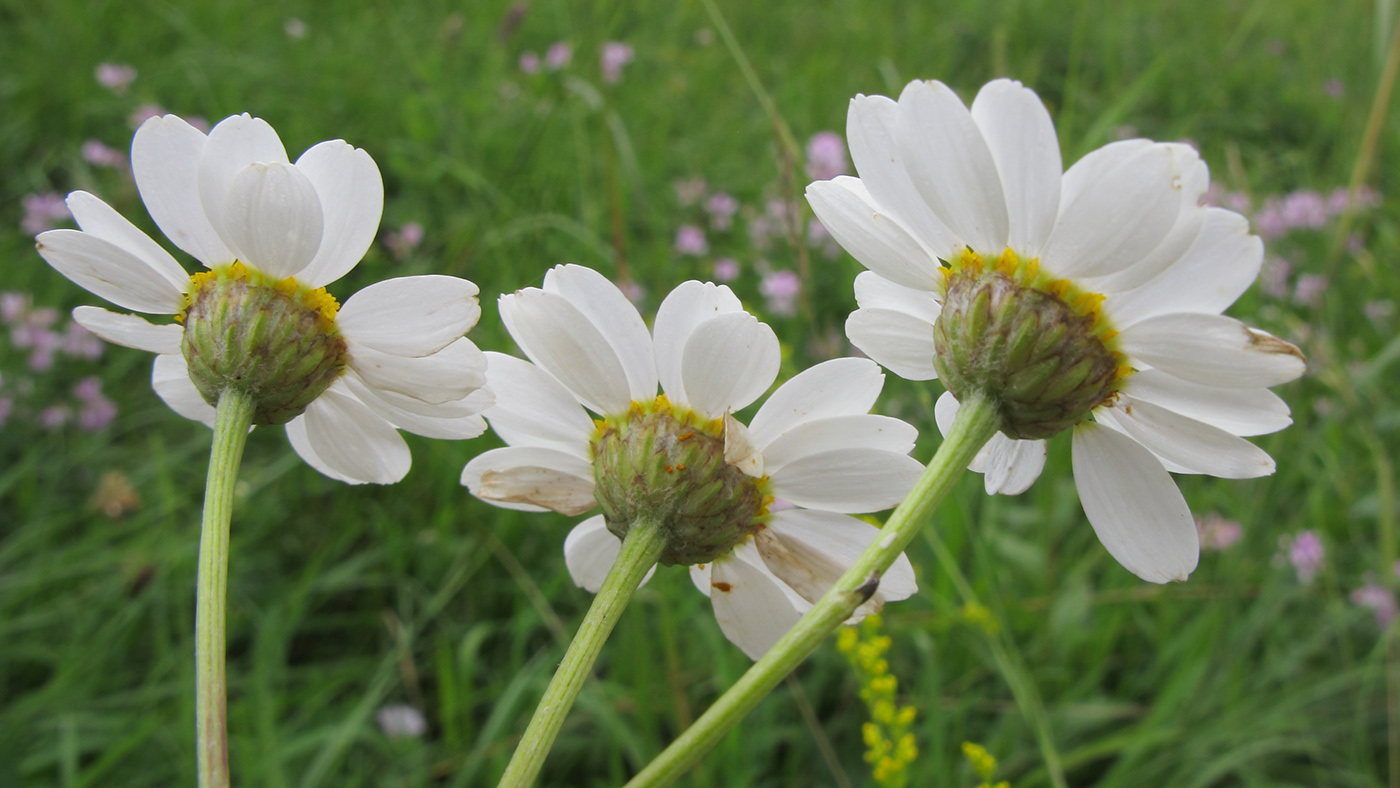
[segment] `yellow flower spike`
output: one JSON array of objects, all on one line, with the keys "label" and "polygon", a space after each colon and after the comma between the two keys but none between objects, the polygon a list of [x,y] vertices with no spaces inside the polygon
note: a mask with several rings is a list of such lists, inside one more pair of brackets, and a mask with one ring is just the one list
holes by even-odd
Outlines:
[{"label": "yellow flower spike", "polygon": [[907,768],[918,754],[913,735],[909,730],[916,718],[913,706],[900,707],[896,703],[897,679],[889,673],[889,664],[883,656],[892,645],[892,639],[880,632],[881,619],[873,614],[865,618],[860,625],[843,630],[838,637],[838,648],[852,666],[860,686],[859,694],[872,719],[862,725],[862,736],[866,749],[864,760],[871,765],[871,774],[875,783],[883,788],[904,788],[908,783]]}]

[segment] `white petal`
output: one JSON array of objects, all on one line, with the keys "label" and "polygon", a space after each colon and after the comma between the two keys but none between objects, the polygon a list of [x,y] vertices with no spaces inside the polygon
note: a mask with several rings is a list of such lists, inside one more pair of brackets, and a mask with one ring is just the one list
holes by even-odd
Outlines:
[{"label": "white petal", "polygon": [[936,294],[903,286],[884,278],[871,271],[864,271],[857,275],[854,285],[855,295],[858,305],[863,308],[887,309],[906,313],[930,324],[935,323],[941,311],[941,305],[936,299]]},{"label": "white petal", "polygon": [[159,354],[180,354],[184,328],[177,324],[154,325],[135,315],[114,313],[94,306],[79,306],[73,310],[72,316],[75,322],[107,342]]},{"label": "white petal", "polygon": [[746,427],[727,413],[723,418],[724,459],[726,464],[737,467],[745,475],[755,478],[762,478],[766,473],[764,457],[755,445]]},{"label": "white petal", "polygon": [[853,163],[871,197],[882,210],[894,218],[936,256],[945,257],[961,244],[918,193],[900,157],[897,136],[898,104],[887,97],[858,95],[850,102],[847,121],[847,137]]},{"label": "white petal", "polygon": [[306,430],[306,416],[304,412],[286,424],[285,429],[289,442],[298,456],[315,470],[328,478],[350,484],[360,484],[360,481],[337,471],[328,465],[325,460],[320,457],[312,446]]},{"label": "white petal", "polygon": [[707,563],[693,565],[689,567],[689,576],[695,588],[708,597],[710,596],[711,584],[711,575],[710,571],[712,564]]},{"label": "white petal", "polygon": [[117,246],[143,262],[182,293],[189,288],[189,276],[173,257],[143,232],[100,199],[86,192],[76,191],[67,196],[66,205],[83,232]]},{"label": "white petal", "polygon": [[368,286],[348,298],[336,315],[336,325],[348,342],[401,356],[425,356],[438,351],[460,338],[476,323],[481,313],[477,299],[478,287],[468,280],[444,275],[426,275],[388,279]]},{"label": "white petal", "polygon": [[567,300],[556,295],[532,287],[499,297],[500,315],[512,337],[530,359],[566,386],[582,404],[602,415],[616,415],[626,413],[632,401],[629,383],[623,366],[614,349],[593,323]]},{"label": "white petal", "polygon": [[1042,472],[1047,456],[1047,446],[1045,440],[1014,440],[998,433],[987,445],[988,452],[985,462],[984,488],[987,494],[1017,495],[1028,489]]},{"label": "white petal", "polygon": [[486,383],[486,358],[469,339],[464,337],[433,354],[421,357],[407,357],[384,353],[365,347],[349,346],[349,365],[372,389],[401,393],[433,405],[458,400]]},{"label": "white petal", "polygon": [[767,568],[752,541],[748,540],[736,547],[732,554],[716,561],[711,566],[711,598],[717,622],[727,638],[739,647],[752,659],[757,660],[792,627],[811,606],[784,584]]},{"label": "white petal", "polygon": [[1141,285],[1177,263],[1198,238],[1208,213],[1219,209],[1208,209],[1200,203],[1209,185],[1209,170],[1193,148],[1182,143],[1159,143],[1167,148],[1177,160],[1176,169],[1181,172],[1178,194],[1179,212],[1176,221],[1163,239],[1142,258],[1113,274],[1084,282],[1084,286],[1093,292],[1106,293],[1119,293]]},{"label": "white petal", "polygon": [[837,416],[867,413],[875,403],[883,386],[884,376],[878,365],[868,359],[842,358],[823,362],[805,370],[784,383],[766,400],[749,424],[749,431],[755,443],[760,447],[769,445],[781,435],[807,421]]},{"label": "white petal", "polygon": [[1156,369],[1137,371],[1127,379],[1123,392],[1136,400],[1155,404],[1239,436],[1249,436],[1267,434],[1283,429],[1292,423],[1289,406],[1281,398],[1264,388],[1249,389],[1239,388],[1223,389],[1189,382]]},{"label": "white petal", "polygon": [[1134,289],[1109,297],[1104,303],[1104,312],[1120,331],[1133,324],[1157,315],[1182,312],[1221,314],[1257,279],[1264,256],[1263,242],[1256,236],[1250,235],[1247,220],[1238,214],[1218,208],[1208,208],[1194,242],[1181,258],[1154,278]]},{"label": "white petal", "polygon": [[746,406],[763,394],[773,382],[781,364],[780,344],[771,328],[746,312],[734,312],[720,315],[697,325],[686,344],[682,356],[681,373],[689,407],[707,418],[717,418]]},{"label": "white petal", "polygon": [[123,308],[151,314],[176,314],[183,306],[183,292],[143,260],[107,241],[77,230],[59,229],[41,233],[37,238],[37,250],[44,260],[65,277],[92,293]]},{"label": "white petal", "polygon": [[131,158],[132,170],[142,201],[159,228],[175,245],[209,267],[235,261],[235,255],[223,242],[205,212],[199,189],[199,172],[201,159],[207,140],[205,134],[174,115],[149,118],[138,130],[132,143]]},{"label": "white petal", "polygon": [[1252,329],[1235,319],[1216,315],[1179,313],[1163,315],[1145,320],[1125,329],[1118,338],[1119,349],[1130,356],[1162,371],[1195,383],[1224,388],[1256,388],[1272,386],[1292,380],[1302,375],[1306,368],[1306,362],[1296,347],[1262,331]]},{"label": "white petal", "polygon": [[296,275],[315,257],[323,236],[324,219],[319,197],[309,179],[293,165],[282,163],[253,163],[240,171],[230,180],[223,211],[223,238],[239,255],[242,261],[275,281]]},{"label": "white petal", "polygon": [[212,428],[215,417],[215,409],[203,397],[190,379],[188,366],[184,358],[178,354],[159,354],[155,360],[152,373],[152,386],[159,397],[175,412],[185,418],[201,422]]},{"label": "white petal", "polygon": [[296,168],[308,178],[318,196],[323,215],[323,237],[315,256],[298,275],[298,279],[313,288],[322,287],[339,279],[360,261],[376,237],[383,208],[383,185],[380,173],[370,154],[339,139],[320,143],[307,150],[296,162]]},{"label": "white petal", "polygon": [[861,308],[850,314],[845,325],[845,331],[852,344],[872,359],[906,380],[930,380],[938,378],[933,361],[935,350],[933,324],[905,312],[886,309]]},{"label": "white petal", "polygon": [[225,213],[225,206],[230,184],[236,174],[252,163],[289,163],[285,150],[275,131],[263,120],[245,114],[225,118],[212,129],[203,147],[198,166],[198,194],[204,213],[228,251],[237,253],[236,245],[230,241]]},{"label": "white petal", "polygon": [[1243,438],[1147,402],[1135,402],[1127,397],[1121,397],[1115,407],[1095,410],[1096,416],[1109,409],[1120,430],[1149,450],[1179,467],[1188,468],[1192,472],[1224,478],[1253,478],[1273,474],[1276,465],[1268,454]]},{"label": "white petal", "polygon": [[689,403],[681,373],[682,358],[686,343],[699,324],[722,314],[744,311],[740,301],[727,286],[693,281],[683,283],[670,292],[658,308],[654,325],[654,353],[656,370],[662,389],[673,402]]},{"label": "white petal", "polygon": [[[598,515],[585,520],[570,531],[564,544],[566,566],[574,583],[589,592],[597,593],[620,553],[622,541],[607,529],[604,516]],[[657,568],[653,566],[645,574],[638,584],[638,588],[646,584]]]},{"label": "white petal", "polygon": [[505,354],[487,352],[488,369],[487,376],[488,384],[496,395],[496,404],[484,414],[497,434],[508,444],[541,446],[561,451],[591,461],[590,441],[596,427],[586,412],[569,391],[544,371],[526,361]]},{"label": "white petal", "polygon": [[998,255],[1006,248],[1008,239],[1008,214],[1006,201],[997,169],[986,141],[968,109],[951,89],[938,81],[915,81],[906,86],[900,97],[897,127],[899,154],[917,191],[959,240],[984,255]]},{"label": "white petal", "polygon": [[896,220],[878,207],[859,179],[840,175],[835,180],[814,182],[807,187],[806,197],[817,217],[839,244],[859,262],[871,270],[902,285],[927,291],[933,290],[940,277],[938,261]]},{"label": "white petal", "polygon": [[1181,209],[1182,163],[1170,147],[1143,140],[1126,140],[1101,147],[1076,162],[1064,175],[1059,218],[1041,257],[1043,265],[1057,276],[1075,278],[1105,276],[1124,269],[1141,260],[1163,240],[1174,225]]},{"label": "white petal", "polygon": [[803,507],[846,513],[863,513],[891,508],[902,501],[922,473],[923,467],[917,460],[900,453],[873,449],[857,448],[808,455],[789,463],[770,475],[773,496]]},{"label": "white petal", "polygon": [[397,428],[426,437],[451,440],[458,440],[476,437],[486,430],[486,422],[478,413],[491,406],[493,398],[490,390],[478,389],[459,401],[433,406],[429,406],[414,398],[392,392],[371,389],[352,371],[341,378],[348,389],[364,404],[382,418]]},{"label": "white petal", "polygon": [[470,460],[461,474],[461,483],[480,499],[502,507],[532,511],[552,510],[571,515],[582,514],[595,506],[593,472],[591,463],[572,455],[541,447],[523,446],[490,450]]},{"label": "white petal", "polygon": [[1191,513],[1173,480],[1151,453],[1127,437],[1087,420],[1073,428],[1073,469],[1081,503],[1102,544],[1117,561],[1140,578],[1156,583],[1185,580],[1197,565],[1199,549],[1198,538]]},{"label": "white petal", "polygon": [[[814,603],[828,591],[880,534],[880,529],[849,515],[799,509],[792,509],[775,513],[765,529],[757,534],[754,541],[768,568],[807,601]],[[880,610],[886,602],[906,599],[918,591],[915,572],[907,556],[901,553],[881,578],[874,594],[858,608],[851,623]]]},{"label": "white petal", "polygon": [[303,415],[307,441],[317,458],[337,474],[336,478],[356,483],[390,484],[401,480],[410,469],[411,459],[408,447],[396,429],[353,396],[343,383],[333,385],[312,402]]},{"label": "white petal", "polygon": [[773,475],[789,463],[804,457],[825,452],[859,448],[907,454],[914,448],[917,432],[915,427],[895,418],[872,414],[861,414],[808,421],[793,428],[763,448],[763,457],[768,475]]},{"label": "white petal", "polygon": [[1018,82],[1006,79],[998,79],[986,84],[979,92],[971,107],[971,115],[984,137],[996,166],[1007,202],[1010,247],[1024,257],[1037,257],[1057,218],[1061,190],[1062,164],[1057,136],[1048,111],[1035,93]]},{"label": "white petal", "polygon": [[564,298],[581,312],[611,346],[625,372],[632,401],[645,402],[656,397],[657,375],[653,354],[651,337],[639,313],[618,287],[601,274],[589,268],[576,265],[561,265],[550,269],[545,275],[543,290]]}]

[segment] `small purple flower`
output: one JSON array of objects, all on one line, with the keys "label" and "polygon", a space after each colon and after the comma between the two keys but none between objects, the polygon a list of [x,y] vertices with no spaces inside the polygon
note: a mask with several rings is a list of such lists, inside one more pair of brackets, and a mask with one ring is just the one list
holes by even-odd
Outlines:
[{"label": "small purple flower", "polygon": [[1379,585],[1373,580],[1369,580],[1363,587],[1355,589],[1349,596],[1353,603],[1361,607],[1369,608],[1373,611],[1377,625],[1384,629],[1395,619],[1397,612],[1397,603],[1394,593],[1389,589]]},{"label": "small purple flower", "polygon": [[72,419],[72,411],[65,405],[52,405],[42,410],[39,415],[39,425],[47,431],[55,431],[66,425]]},{"label": "small purple flower", "polygon": [[1295,228],[1316,229],[1324,226],[1328,217],[1326,201],[1318,192],[1307,190],[1300,190],[1289,194],[1284,199],[1281,209],[1282,219],[1286,228]]},{"label": "small purple flower", "polygon": [[109,147],[96,139],[88,139],[81,147],[81,154],[85,161],[96,167],[107,167],[119,169],[128,169],[127,157],[121,152]]},{"label": "small purple flower", "polygon": [[1347,209],[1349,199],[1351,199],[1353,209],[1357,210],[1372,207],[1379,203],[1379,195],[1373,190],[1364,185],[1358,188],[1354,196],[1350,196],[1347,188],[1343,187],[1336,188],[1327,196],[1325,210],[1330,215],[1337,215],[1342,213]]},{"label": "small purple flower", "polygon": [[1328,80],[1324,85],[1324,92],[1329,96],[1333,98],[1341,98],[1345,93],[1345,84],[1339,79],[1334,77]]},{"label": "small purple flower", "polygon": [[705,203],[704,208],[710,219],[710,226],[716,230],[726,230],[732,225],[733,217],[739,209],[739,202],[729,194],[722,192],[716,192]]},{"label": "small purple flower", "polygon": [[544,66],[551,71],[558,71],[569,65],[573,52],[572,46],[566,42],[560,41],[551,45],[546,52],[544,59]]},{"label": "small purple flower", "polygon": [[381,708],[376,715],[377,722],[384,735],[390,738],[420,738],[426,733],[427,725],[425,717],[417,708],[404,704],[390,704]]},{"label": "small purple flower", "polygon": [[759,290],[766,300],[768,311],[776,315],[789,316],[796,314],[797,297],[801,288],[801,282],[797,274],[789,270],[779,270],[766,275],[760,283]]},{"label": "small purple flower", "polygon": [[1231,191],[1226,194],[1223,201],[1223,207],[1241,214],[1248,214],[1252,207],[1252,200],[1247,192],[1237,191]]},{"label": "small purple flower", "polygon": [[22,320],[27,312],[30,304],[30,297],[26,294],[10,291],[0,293],[0,321],[8,325],[12,325]]},{"label": "small purple flower", "polygon": [[35,235],[54,228],[57,222],[70,219],[71,215],[62,196],[56,193],[27,194],[22,200],[24,215],[21,225],[26,234]]},{"label": "small purple flower", "polygon": [[137,77],[137,71],[132,66],[124,64],[102,63],[95,68],[95,78],[100,85],[107,88],[117,95],[124,95],[132,81]]},{"label": "small purple flower", "polygon": [[90,360],[95,360],[101,357],[105,349],[105,342],[76,322],[69,322],[66,327],[62,336],[61,347],[62,352],[72,357]]},{"label": "small purple flower", "polygon": [[1315,308],[1321,305],[1323,295],[1328,285],[1328,276],[1315,274],[1303,274],[1297,278],[1293,295],[1293,300],[1297,303]]},{"label": "small purple flower", "polygon": [[138,107],[128,118],[129,125],[133,128],[138,128],[151,118],[163,116],[167,113],[164,108],[156,104],[145,104]]},{"label": "small purple flower", "polygon": [[1294,536],[1288,548],[1289,559],[1295,569],[1299,582],[1306,585],[1311,583],[1321,566],[1325,555],[1325,551],[1320,539],[1314,531],[1304,530]]},{"label": "small purple flower", "polygon": [[708,244],[703,230],[693,225],[684,225],[677,230],[675,241],[675,248],[677,252],[683,255],[701,256],[708,252]]},{"label": "small purple flower", "polygon": [[1195,518],[1196,526],[1201,547],[1208,550],[1223,551],[1239,541],[1242,535],[1242,529],[1239,523],[1225,519],[1219,514],[1213,513],[1203,518]]},{"label": "small purple flower", "polygon": [[1254,228],[1263,239],[1270,239],[1284,234],[1290,227],[1285,220],[1279,202],[1276,198],[1268,198],[1253,219]]},{"label": "small purple flower", "polygon": [[673,185],[676,193],[678,204],[682,207],[688,207],[696,203],[703,198],[709,186],[702,177],[696,176],[689,178],[675,181]]},{"label": "small purple flower", "polygon": [[284,25],[284,31],[287,36],[294,40],[299,40],[304,38],[307,33],[307,24],[302,20],[296,17],[287,19]]},{"label": "small purple flower", "polygon": [[633,61],[635,53],[633,47],[625,43],[615,41],[611,41],[604,44],[600,55],[600,66],[604,82],[611,84],[620,80],[623,67]]},{"label": "small purple flower", "polygon": [[806,169],[808,176],[816,180],[830,180],[838,176],[847,174],[849,170],[849,162],[844,141],[840,135],[831,131],[822,131],[813,135],[809,140],[806,147],[807,164]]},{"label": "small purple flower", "polygon": [[713,276],[715,280],[722,283],[726,283],[732,281],[737,278],[740,272],[740,266],[738,262],[731,258],[722,258],[715,261],[713,265]]},{"label": "small purple flower", "polygon": [[102,394],[102,385],[100,379],[94,376],[82,379],[73,387],[72,392],[82,405],[78,418],[79,427],[87,431],[98,431],[107,426],[117,414],[117,408],[114,402]]},{"label": "small purple flower", "polygon": [[518,64],[521,71],[527,74],[534,74],[538,72],[541,65],[541,61],[539,55],[533,51],[525,51],[519,56]]},{"label": "small purple flower", "polygon": [[384,243],[396,258],[402,260],[409,256],[412,252],[422,241],[424,237],[424,230],[421,224],[414,222],[409,222],[396,231],[391,231],[385,234]]}]

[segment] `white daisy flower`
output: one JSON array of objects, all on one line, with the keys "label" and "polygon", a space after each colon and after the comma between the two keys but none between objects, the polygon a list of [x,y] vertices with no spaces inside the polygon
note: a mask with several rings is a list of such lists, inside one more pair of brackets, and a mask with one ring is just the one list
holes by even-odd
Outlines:
[{"label": "white daisy flower", "polygon": [[355,267],[375,238],[384,200],[381,176],[370,155],[339,140],[318,143],[291,164],[272,126],[245,114],[220,121],[207,136],[174,115],[149,119],[136,133],[132,149],[132,170],[146,209],[170,241],[211,270],[189,275],[167,251],[94,195],[78,190],[66,201],[81,230],[53,230],[37,236],[39,253],[60,273],[91,292],[123,308],[150,314],[175,316],[175,323],[153,324],[137,316],[86,306],[75,309],[74,320],[109,342],[157,353],[152,386],[179,415],[212,425],[218,392],[224,385],[246,386],[259,402],[254,423],[285,423],[294,450],[322,474],[351,483],[399,481],[411,466],[408,447],[395,428],[439,438],[471,438],[486,429],[479,412],[490,404],[483,354],[463,336],[480,315],[475,284],[450,276],[392,278],[363,289],[340,306],[323,288]]},{"label": "white daisy flower", "polygon": [[[467,464],[461,480],[479,498],[507,508],[581,514],[600,504],[604,512],[577,525],[565,541],[566,564],[577,585],[596,593],[614,562],[631,517],[659,517],[669,541],[660,563],[690,565],[695,585],[711,598],[719,625],[729,639],[755,660],[785,633],[879,533],[877,528],[848,515],[890,508],[902,500],[923,469],[910,457],[917,431],[902,421],[869,413],[884,383],[879,366],[865,359],[839,359],[812,367],[777,389],[746,427],[731,416],[765,393],[778,373],[781,352],[773,331],[746,312],[729,288],[692,281],[680,285],[661,303],[651,334],[631,302],[606,278],[587,268],[567,264],[548,271],[542,289],[529,288],[500,298],[501,318],[531,362],[488,352],[488,380],[499,399],[484,415],[509,447],[488,451]],[[907,558],[901,556],[853,620],[915,592],[915,577]],[[776,497],[793,506],[779,511],[771,505]]]},{"label": "white daisy flower", "polygon": [[937,420],[946,432],[961,388],[990,394],[1003,412],[1003,427],[970,467],[984,474],[988,493],[1019,494],[1037,478],[1045,462],[1045,438],[1072,425],[1074,473],[1082,504],[1100,539],[1121,565],[1150,582],[1184,580],[1197,564],[1198,539],[1188,507],[1168,472],[1247,478],[1273,473],[1273,459],[1242,437],[1275,432],[1291,423],[1288,407],[1266,388],[1299,377],[1306,366],[1296,347],[1222,314],[1258,276],[1263,246],[1239,214],[1202,205],[1210,176],[1190,146],[1138,140],[1118,141],[1090,153],[1062,174],[1058,141],[1050,116],[1033,91],[1004,78],[985,85],[969,108],[942,82],[913,82],[896,101],[880,96],[857,96],[850,105],[847,134],[859,176],[810,184],[807,197],[823,225],[867,269],[855,281],[859,308],[847,321],[847,334],[856,346],[897,374],[916,381],[941,377],[950,390],[938,403]]}]

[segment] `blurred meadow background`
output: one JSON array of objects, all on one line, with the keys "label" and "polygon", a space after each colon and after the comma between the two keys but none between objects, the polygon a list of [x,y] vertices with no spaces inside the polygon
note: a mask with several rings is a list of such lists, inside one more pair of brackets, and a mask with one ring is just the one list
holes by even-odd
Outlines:
[{"label": "blurred meadow background", "polygon": [[[1279,461],[1276,476],[1254,481],[1178,478],[1203,530],[1201,566],[1187,583],[1150,587],[1117,565],[1098,543],[1075,498],[1067,437],[1054,442],[1045,475],[1022,497],[989,499],[970,473],[911,547],[922,593],[885,611],[886,658],[918,747],[906,784],[969,787],[982,782],[960,746],[983,745],[1010,786],[1400,786],[1400,656],[1395,619],[1400,295],[1400,134],[1385,65],[1396,21],[1393,1],[1155,0],[718,3],[737,49],[701,2],[307,2],[0,0],[0,690],[0,786],[161,786],[194,783],[192,625],[198,522],[210,431],[169,411],[150,390],[150,354],[104,345],[69,324],[69,309],[98,300],[60,277],[33,252],[33,233],[70,223],[59,198],[73,188],[93,191],[159,239],[132,183],[126,159],[135,125],[161,110],[211,122],[244,110],[270,121],[293,154],[337,136],[372,153],[387,191],[380,239],[361,266],[330,290],[342,298],[377,278],[441,271],[478,282],[485,314],[470,335],[482,349],[513,350],[494,309],[497,295],[539,283],[551,264],[581,262],[624,284],[648,319],[669,289],[690,277],[727,282],[784,340],[784,379],[816,361],[853,352],[841,332],[859,265],[829,242],[799,196],[808,181],[850,170],[843,141],[847,99],[858,93],[896,95],[909,79],[940,78],[969,100],[985,80],[1009,75],[1036,89],[1054,115],[1066,163],[1118,137],[1192,141],[1213,169],[1212,201],[1249,215],[1269,255],[1259,283],[1230,313],[1299,344],[1311,359],[1307,377],[1281,388],[1296,424],[1258,442]],[[570,518],[503,511],[472,499],[457,481],[464,462],[498,441],[435,442],[412,437],[414,470],[396,487],[350,487],[321,477],[293,455],[280,428],[252,434],[237,491],[229,582],[230,738],[235,783],[275,787],[493,785],[591,596],[571,584],[561,553]],[[681,569],[662,570],[627,610],[541,775],[544,786],[617,786],[653,757],[747,667]],[[832,640],[770,696],[681,786],[857,786],[874,784],[864,754],[861,678]],[[879,410],[916,423],[924,462],[940,442],[931,408],[941,388],[889,377]]]}]

